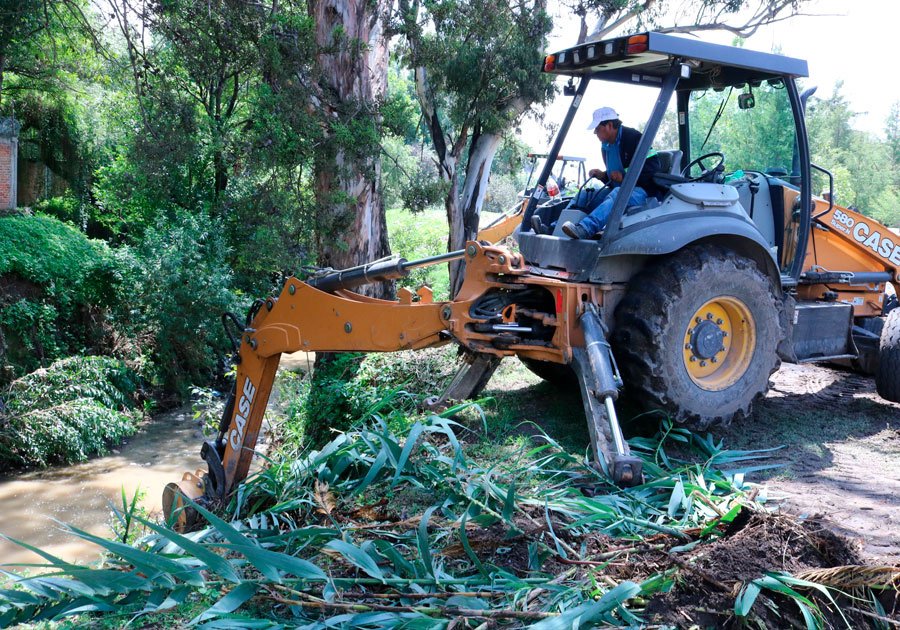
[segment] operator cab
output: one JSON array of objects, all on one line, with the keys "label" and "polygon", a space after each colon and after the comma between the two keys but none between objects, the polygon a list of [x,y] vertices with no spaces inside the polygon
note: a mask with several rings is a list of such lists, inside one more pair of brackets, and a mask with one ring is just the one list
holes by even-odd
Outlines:
[{"label": "operator cab", "polygon": [[[529,204],[518,236],[520,249],[536,273],[580,281],[602,282],[628,279],[615,277],[615,256],[646,256],[671,253],[697,240],[722,240],[762,262],[787,285],[799,278],[809,230],[811,193],[808,147],[802,101],[795,80],[808,74],[804,60],[654,33],[584,43],[546,56],[543,71],[569,77],[566,93],[574,97],[550,153],[549,164],[558,153],[590,81],[606,81],[651,87],[658,90],[656,103],[604,231],[593,240],[571,240],[561,233],[560,226],[567,220],[576,222],[586,215],[570,207],[544,221],[557,223],[552,235],[538,235],[531,230],[531,216],[547,211],[533,198]],[[642,206],[625,206],[650,149],[654,147],[662,168],[653,179],[659,191]],[[677,134],[678,146],[658,146],[657,132],[666,125]],[[547,167],[535,184],[538,191],[546,184]],[[590,107],[601,104],[592,97]],[[674,100],[674,113],[668,106]]]}]

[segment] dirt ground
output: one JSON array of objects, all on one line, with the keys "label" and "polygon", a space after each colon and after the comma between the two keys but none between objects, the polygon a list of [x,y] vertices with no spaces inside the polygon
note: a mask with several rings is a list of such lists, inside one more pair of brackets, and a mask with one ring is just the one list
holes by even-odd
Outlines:
[{"label": "dirt ground", "polygon": [[833,530],[859,542],[864,557],[876,562],[900,565],[900,404],[889,403],[878,396],[872,378],[844,370],[813,365],[785,365],[774,375],[768,396],[757,407],[749,420],[715,432],[732,448],[766,448],[785,445],[773,454],[772,462],[784,465],[768,477],[768,498],[777,502],[781,510],[804,517],[818,517]]}]

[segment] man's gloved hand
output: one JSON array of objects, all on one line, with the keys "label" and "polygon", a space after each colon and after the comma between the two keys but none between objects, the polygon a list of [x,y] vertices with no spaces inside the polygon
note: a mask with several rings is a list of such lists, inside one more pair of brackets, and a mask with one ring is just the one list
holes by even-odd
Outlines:
[{"label": "man's gloved hand", "polygon": [[608,174],[610,180],[616,183],[620,183],[623,181],[624,175],[621,171],[614,171]]},{"label": "man's gloved hand", "polygon": [[589,177],[598,179],[602,182],[606,183],[609,179],[606,172],[600,169],[592,169],[588,172]]}]

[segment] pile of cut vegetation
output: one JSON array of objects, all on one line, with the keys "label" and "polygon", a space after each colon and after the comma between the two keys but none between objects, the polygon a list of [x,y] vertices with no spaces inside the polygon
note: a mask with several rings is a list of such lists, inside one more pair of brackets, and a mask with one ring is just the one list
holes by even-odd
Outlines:
[{"label": "pile of cut vegetation", "polygon": [[[529,627],[539,629],[620,626],[864,627],[877,623],[896,625],[900,567],[862,567],[853,547],[815,524],[770,514],[762,508],[760,488],[742,481],[744,473],[760,466],[767,453],[726,451],[713,441],[670,426],[653,438],[633,438],[632,447],[645,460],[646,484],[621,490],[546,435],[537,436],[538,444],[513,453],[496,453],[492,461],[476,461],[468,455],[465,440],[473,430],[443,415],[424,416],[400,431],[377,416],[332,440],[320,450],[276,462],[243,485],[222,515],[195,504],[207,526],[186,536],[134,515],[150,532],[133,546],[100,538],[70,527],[72,533],[106,548],[108,556],[99,569],[71,565],[44,553],[50,575],[14,578],[0,597],[0,625],[78,615],[76,623],[96,623],[102,614],[139,624],[191,623],[203,628],[454,628]],[[675,460],[672,447],[695,452],[703,464]]]}]

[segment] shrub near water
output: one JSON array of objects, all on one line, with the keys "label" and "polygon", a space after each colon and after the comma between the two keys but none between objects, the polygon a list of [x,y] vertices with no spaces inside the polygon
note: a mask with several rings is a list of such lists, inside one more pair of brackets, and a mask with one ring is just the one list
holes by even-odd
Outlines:
[{"label": "shrub near water", "polygon": [[21,375],[91,344],[97,331],[98,313],[114,301],[120,279],[114,254],[105,243],[88,239],[76,229],[55,219],[38,216],[0,216],[0,359],[0,364],[8,364],[6,380]]},{"label": "shrub near water", "polygon": [[48,368],[39,370],[14,381],[2,397],[6,405],[0,405],[0,469],[28,466],[40,466],[86,460],[89,456],[106,452],[108,446],[135,432],[141,413],[134,409],[135,376],[122,362],[106,357],[74,357],[56,362]]}]

